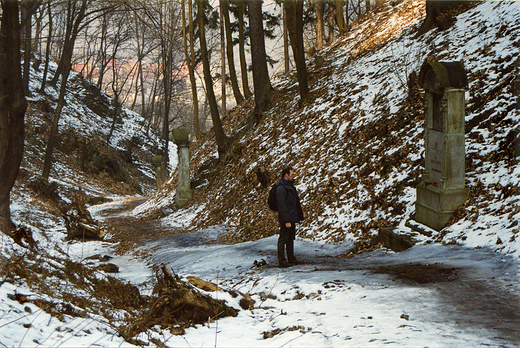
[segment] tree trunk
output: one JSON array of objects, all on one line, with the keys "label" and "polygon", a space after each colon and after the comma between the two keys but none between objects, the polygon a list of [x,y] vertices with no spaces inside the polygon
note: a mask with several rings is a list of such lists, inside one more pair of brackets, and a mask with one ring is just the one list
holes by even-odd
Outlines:
[{"label": "tree trunk", "polygon": [[32,51],[32,10],[31,12],[32,0],[22,4],[22,17],[25,22],[24,31],[24,38],[23,43],[24,53],[23,76],[23,84],[24,92],[25,96],[29,97],[30,95],[29,85],[30,71],[30,63]]},{"label": "tree trunk", "polygon": [[[146,120],[146,98],[144,84],[143,60],[144,56],[144,30],[139,31],[139,21],[137,16],[135,16],[136,34],[138,61],[139,67],[138,65],[139,70],[138,75],[139,73],[139,82],[141,93],[141,116]],[[142,44],[141,42],[142,39]],[[137,81],[136,84],[137,86]]]},{"label": "tree trunk", "polygon": [[21,58],[20,47],[21,43],[18,1],[1,1],[2,15],[0,25],[0,179],[0,231],[10,235],[13,227],[10,214],[10,193],[17,177],[23,153],[25,133],[24,121],[27,102],[24,95],[21,65]]},{"label": "tree trunk", "polygon": [[248,2],[250,30],[251,52],[253,71],[253,76],[255,100],[255,114],[266,111],[270,106],[271,102],[270,97],[270,89],[271,89],[268,72],[267,61],[267,57],[265,47],[262,11],[262,1],[250,0]]},{"label": "tree trunk", "polygon": [[55,144],[55,140],[57,136],[58,132],[58,127],[59,121],[63,107],[65,103],[65,99],[66,85],[68,77],[69,72],[66,71],[71,69],[65,66],[65,70],[62,75],[62,79],[60,89],[57,108],[56,108],[54,116],[53,121],[47,143],[44,160],[44,165],[42,175],[44,179],[48,180],[52,166],[52,156]]},{"label": "tree trunk", "polygon": [[339,31],[339,35],[342,36],[345,34],[345,22],[343,14],[343,1],[341,0],[336,0],[335,3],[335,9],[336,19]]},{"label": "tree trunk", "polygon": [[222,1],[220,3],[220,45],[221,67],[221,105],[222,115],[223,119],[227,114],[226,83],[226,67],[225,60],[226,52],[225,54],[226,49],[224,27],[224,16],[223,12]]},{"label": "tree trunk", "polygon": [[350,25],[350,15],[349,1],[346,1],[345,6],[345,26],[348,28]]},{"label": "tree trunk", "polygon": [[322,49],[323,47],[324,31],[324,0],[317,0],[317,49]]},{"label": "tree trunk", "polygon": [[164,104],[163,117],[162,134],[162,138],[164,142],[164,150],[163,148],[165,158],[168,158],[169,128],[169,119],[171,106],[172,90],[172,65],[173,55],[172,48],[168,46],[167,58],[165,62],[165,69],[163,78],[164,90]]},{"label": "tree trunk", "polygon": [[238,0],[237,4],[239,12],[238,18],[239,28],[239,54],[241,70],[242,90],[243,88],[245,98],[251,98],[252,94],[248,84],[248,79],[247,64],[245,54],[245,43],[244,24],[245,6],[245,2],[242,0]]},{"label": "tree trunk", "polygon": [[98,53],[98,57],[97,59],[100,64],[100,68],[98,72],[98,80],[96,85],[98,89],[102,90],[103,86],[103,82],[106,69],[108,63],[107,52],[108,47],[107,38],[107,34],[108,26],[106,13],[103,16],[101,27],[101,37],[100,48]]},{"label": "tree trunk", "polygon": [[285,2],[287,13],[289,35],[294,59],[296,64],[300,96],[302,103],[308,95],[309,91],[305,61],[305,57],[303,35],[303,2],[298,0],[286,0]]},{"label": "tree trunk", "polygon": [[227,137],[224,132],[218,110],[218,108],[214,92],[208,54],[207,49],[204,26],[204,17],[203,0],[197,0],[198,9],[197,13],[199,28],[201,56],[203,65],[205,85],[206,85],[206,93],[210,108],[211,117],[212,117],[214,131],[216,136],[217,148],[218,146],[219,159],[223,158],[227,150]]},{"label": "tree trunk", "polygon": [[48,18],[48,36],[46,42],[45,64],[43,76],[42,81],[40,88],[39,93],[42,94],[45,92],[46,83],[48,71],[50,55],[51,45],[51,40],[53,32],[53,25],[51,7],[51,3],[50,0],[47,4]]},{"label": "tree trunk", "polygon": [[192,94],[193,114],[193,126],[196,139],[200,141],[202,137],[200,129],[199,120],[199,116],[198,97],[196,81],[194,70],[195,68],[194,50],[193,29],[193,23],[192,0],[188,0],[189,2],[188,8],[189,12],[189,22],[188,26],[189,34],[189,41],[191,56],[188,52],[188,37],[186,33],[186,26],[185,5],[184,0],[182,0],[181,6],[182,8],[183,34],[184,48],[184,52],[190,80]]},{"label": "tree trunk", "polygon": [[41,27],[45,9],[43,9],[39,11],[34,12],[39,14],[35,17],[36,21],[35,36],[34,34],[33,46],[32,50],[40,54],[41,54]]},{"label": "tree trunk", "polygon": [[288,33],[287,26],[287,12],[285,2],[283,5],[283,32],[284,54],[284,70],[286,74],[289,73],[290,68],[289,47]]},{"label": "tree trunk", "polygon": [[426,17],[419,30],[419,34],[423,34],[433,28],[437,27],[441,30],[445,30],[449,28],[455,21],[454,14],[450,14],[448,11],[459,6],[464,5],[464,1],[436,0],[426,0]]},{"label": "tree trunk", "polygon": [[331,45],[334,39],[334,17],[335,11],[332,9],[331,8],[328,18],[328,36],[327,45]]},{"label": "tree trunk", "polygon": [[228,0],[221,0],[221,4],[224,17],[224,21],[226,33],[226,50],[228,62],[230,78],[234,96],[237,104],[241,104],[244,98],[240,90],[237,78],[235,66],[234,61],[234,57],[232,37],[230,21],[228,5]]},{"label": "tree trunk", "polygon": [[50,83],[52,86],[56,86],[60,76],[62,74],[65,57],[63,56],[67,55],[67,47],[71,39],[72,33],[72,28],[74,21],[75,4],[73,8],[72,2],[67,2],[67,17],[66,22],[65,37],[63,41],[63,46],[59,63],[54,75]]}]

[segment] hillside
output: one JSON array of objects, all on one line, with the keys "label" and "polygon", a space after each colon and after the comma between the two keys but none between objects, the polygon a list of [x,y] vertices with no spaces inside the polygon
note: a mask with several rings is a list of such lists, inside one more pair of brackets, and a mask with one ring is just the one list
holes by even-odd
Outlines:
[{"label": "hillside", "polygon": [[[515,33],[520,29],[520,6],[515,2],[485,2],[458,15],[456,23],[446,31],[432,30],[419,37],[417,31],[424,16],[424,2],[407,0],[368,17],[330,47],[319,52],[325,64],[316,66],[316,56],[308,59],[311,96],[301,107],[294,73],[273,79],[273,106],[251,130],[244,132],[244,125],[252,110],[252,104],[245,104],[232,110],[224,120],[225,132],[233,139],[232,152],[223,163],[216,160],[216,145],[211,135],[191,148],[192,183],[195,189],[195,197],[189,206],[161,219],[163,225],[197,230],[224,223],[227,232],[219,237],[220,241],[228,243],[260,239],[277,233],[276,215],[268,210],[266,203],[268,188],[260,185],[256,171],[265,169],[269,175],[270,183],[274,183],[283,167],[289,165],[295,167],[306,220],[299,228],[299,237],[326,242],[357,241],[356,251],[372,247],[371,241],[382,227],[397,227],[406,230],[405,224],[414,214],[415,192],[424,164],[423,91],[415,84],[408,88],[408,78],[413,71],[417,74],[426,58],[442,61],[462,61],[468,76],[469,86],[466,95],[466,182],[470,190],[469,198],[447,227],[424,242],[464,245],[473,248],[485,248],[520,256],[517,239],[520,217],[520,166],[514,155],[514,141],[520,117],[516,104],[514,85],[519,42]],[[173,204],[176,179],[175,175],[153,198],[133,211],[143,218],[158,218],[160,209]]]},{"label": "hillside", "polygon": [[[94,203],[114,197],[151,194],[155,189],[155,175],[152,165],[152,157],[159,145],[158,138],[147,134],[145,122],[141,116],[127,109],[122,109],[120,116],[116,121],[112,136],[108,139],[114,118],[114,108],[112,99],[73,71],[67,85],[66,103],[62,112],[59,123],[57,145],[53,154],[53,164],[48,184],[41,177],[44,157],[48,136],[56,107],[60,85],[54,86],[46,85],[45,93],[39,93],[43,72],[43,65],[37,70],[31,69],[30,89],[32,95],[28,100],[28,109],[26,115],[26,136],[24,153],[19,176],[12,193],[12,199],[16,204],[13,210],[13,218],[16,224],[34,223],[31,219],[27,220],[22,216],[26,210],[42,209],[59,216],[65,204],[69,203],[80,189],[86,196],[87,202]],[[53,75],[56,68],[56,63],[49,63],[49,75]],[[31,208],[30,200],[37,206]]]}]

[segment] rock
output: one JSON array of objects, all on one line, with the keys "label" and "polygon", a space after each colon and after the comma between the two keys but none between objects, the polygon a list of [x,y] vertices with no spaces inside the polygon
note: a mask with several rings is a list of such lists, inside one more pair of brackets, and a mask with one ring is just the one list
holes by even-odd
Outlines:
[{"label": "rock", "polygon": [[405,314],[403,314],[399,317],[402,319],[409,320],[409,315]]},{"label": "rock", "polygon": [[110,260],[111,258],[112,260],[112,257],[108,255],[102,255],[104,256],[99,256],[99,261],[102,262],[106,262]]},{"label": "rock", "polygon": [[213,292],[214,291],[220,291],[224,290],[217,285],[200,279],[194,276],[190,276],[187,278],[189,283],[196,287],[205,291]]},{"label": "rock", "polygon": [[256,168],[256,174],[258,182],[260,183],[263,188],[267,188],[269,181],[269,177],[270,177],[269,173],[266,168],[266,167],[262,165]]},{"label": "rock", "polygon": [[107,264],[103,264],[95,268],[102,271],[103,271],[107,273],[118,273],[119,271],[119,269],[117,265],[110,263],[105,263]]},{"label": "rock", "polygon": [[170,329],[170,333],[173,335],[181,336],[185,334],[185,329],[182,327],[174,327]]},{"label": "rock", "polygon": [[255,260],[254,262],[254,266],[259,267],[261,267],[267,265],[267,262],[263,259],[260,261]]},{"label": "rock", "polygon": [[246,297],[243,297],[239,302],[240,307],[245,310],[250,309],[251,309],[254,307],[255,301],[250,298],[250,297],[246,295]]},{"label": "rock", "polygon": [[315,58],[315,62],[316,66],[318,69],[322,67],[324,65],[325,61],[325,59],[320,55],[316,55]]}]

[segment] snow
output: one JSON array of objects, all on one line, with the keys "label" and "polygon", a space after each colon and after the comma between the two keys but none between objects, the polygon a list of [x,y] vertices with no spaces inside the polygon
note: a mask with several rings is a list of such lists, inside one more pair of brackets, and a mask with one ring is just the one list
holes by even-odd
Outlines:
[{"label": "snow", "polygon": [[[432,243],[440,234],[436,231],[431,238],[416,236],[419,242],[412,248],[398,254],[383,248],[347,259],[340,256],[353,247],[355,239],[351,234],[340,243],[330,243],[331,235],[323,226],[345,229],[355,221],[369,221],[371,212],[357,210],[354,205],[371,197],[367,187],[359,184],[355,200],[341,199],[323,208],[324,213],[304,228],[316,234],[314,240],[298,238],[295,245],[296,255],[305,263],[286,269],[276,268],[276,236],[234,245],[218,244],[219,237],[230,228],[224,224],[191,233],[158,239],[141,248],[142,254],[115,255],[113,244],[106,242],[65,242],[65,228],[58,218],[37,208],[23,190],[16,192],[11,208],[14,222],[30,228],[39,244],[38,262],[49,271],[48,281],[63,282],[50,273],[64,268],[63,260],[86,262],[92,255],[109,255],[121,271],[115,276],[138,286],[142,294],[150,294],[154,265],[163,263],[183,278],[193,275],[222,287],[250,294],[256,302],[253,310],[241,310],[237,318],[226,318],[187,329],[185,336],[174,336],[167,330],[155,328],[137,337],[151,346],[155,337],[169,346],[293,346],[297,347],[336,346],[518,346],[519,243],[513,238],[518,235],[520,218],[519,195],[506,196],[497,188],[489,191],[490,195],[465,208],[468,215],[444,230],[446,241],[457,241],[458,246]],[[382,115],[371,102],[380,94],[387,97],[391,114],[396,111],[404,97],[401,78],[417,68],[431,50],[407,33],[407,28],[418,24],[422,18],[417,16],[406,24],[396,17],[381,35],[381,40],[389,33],[400,36],[375,53],[353,61],[350,71],[342,70],[346,60],[362,51],[345,38],[345,46],[333,53],[331,65],[338,67],[329,79],[320,83],[329,85],[329,93],[303,109],[302,113],[318,113],[332,122],[299,130],[308,138],[315,132],[343,138],[344,134]],[[5,347],[24,346],[132,346],[117,333],[118,323],[90,312],[86,317],[65,315],[62,321],[29,302],[21,304],[12,297],[16,294],[28,294],[29,298],[60,302],[59,298],[33,292],[31,285],[21,277],[14,283],[3,282],[4,274],[0,274],[0,345]],[[520,23],[519,2],[485,2],[460,15],[454,27],[442,32],[428,32],[423,40],[439,47],[449,41],[451,48],[438,52],[444,59],[463,60],[467,71],[482,73],[483,91],[493,88],[499,78],[489,57],[476,61],[464,59],[487,46],[492,47],[495,59],[518,56],[514,35],[498,35],[504,23]],[[409,264],[436,265],[457,270],[457,279],[421,284],[401,280],[377,269],[384,267]],[[467,177],[472,186],[480,183],[488,187],[520,187],[520,165],[510,166],[500,162],[484,162]],[[341,166],[335,155],[336,148],[328,147],[322,155],[334,158],[323,172],[309,157],[308,171],[317,175],[303,177],[299,192],[313,194],[312,188],[329,179],[328,174],[337,179],[347,173],[354,178],[359,175],[355,169]],[[106,133],[110,127],[91,126],[87,119],[103,120],[83,107],[75,98],[69,97],[59,127],[75,126],[87,133],[98,131]],[[470,140],[466,142],[468,154],[492,155],[506,133],[476,126],[466,136],[481,135],[482,141]],[[208,207],[204,204],[173,212],[158,222],[163,228],[180,229],[192,226]],[[388,156],[408,148],[408,158],[414,162],[423,157],[423,140],[416,141],[422,132],[421,124],[410,130],[400,146],[389,150]],[[111,142],[117,146],[137,132],[143,121],[140,115],[127,111],[123,126],[117,127]],[[398,198],[406,207],[397,223],[400,233],[412,233],[405,223],[413,213],[416,194],[414,187],[406,186]],[[300,151],[311,145],[298,143],[298,139],[282,131],[277,149],[265,154],[283,162],[289,155],[285,147]],[[0,234],[0,263],[22,259],[30,253]],[[409,168],[395,168],[383,183],[375,172],[369,175],[376,183],[374,192],[380,192],[409,176]],[[356,122],[342,122],[343,103],[349,101],[360,111]],[[505,95],[486,104],[487,109],[502,113],[513,96]],[[101,220],[104,213],[120,207],[121,202],[112,202],[90,208],[94,217]],[[209,294],[240,310],[238,300],[224,290]],[[516,315],[510,321],[493,299],[503,300]],[[152,200],[140,205],[131,213],[136,215],[155,207],[157,202]],[[66,186],[75,186],[74,180],[56,175],[53,179]],[[176,167],[175,145],[169,144],[170,166]],[[512,110],[504,119],[519,123],[520,113]],[[386,75],[381,72],[382,66],[406,67]],[[277,87],[291,88],[290,81],[282,79],[273,83]],[[82,183],[90,193],[103,194],[102,189]],[[249,165],[248,174],[264,159],[259,157]],[[57,100],[56,90],[47,86],[46,94]],[[55,163],[55,173],[65,173],[67,168]],[[268,266],[254,267],[254,261],[267,260]],[[480,113],[468,113],[466,121],[474,119]],[[164,200],[173,201],[175,192],[171,192]],[[141,171],[151,173],[151,169],[143,164]],[[31,81],[38,81],[42,77],[35,73]],[[32,90],[39,88],[39,82],[31,85]],[[504,62],[504,69],[516,60]],[[378,211],[376,215],[383,218],[388,216]],[[296,97],[291,106],[296,108],[298,101]],[[475,297],[464,300],[465,293]],[[373,83],[376,78],[386,83]],[[127,313],[117,313],[122,319]],[[86,296],[78,290],[77,296]]]},{"label": "snow", "polygon": [[[117,277],[139,285],[143,294],[150,290],[147,286],[152,273],[150,264],[165,264],[182,278],[192,275],[217,284],[226,290],[231,289],[250,294],[256,304],[253,310],[240,310],[237,318],[226,318],[187,329],[185,336],[174,336],[169,331],[157,328],[139,336],[146,343],[152,338],[159,338],[169,346],[189,347],[220,346],[238,347],[247,346],[264,347],[367,346],[515,346],[506,338],[502,337],[491,327],[475,326],[453,315],[452,305],[446,298],[450,282],[427,284],[409,283],[397,280],[390,275],[374,271],[379,267],[414,263],[429,264],[441,263],[445,268],[457,267],[461,287],[468,286],[475,282],[485,282],[494,287],[492,291],[518,291],[518,261],[509,256],[498,254],[486,249],[472,250],[464,247],[422,243],[404,252],[399,253],[383,250],[362,254],[350,259],[344,259],[337,257],[351,246],[349,242],[330,244],[297,239],[295,243],[296,256],[306,263],[286,269],[271,267],[275,263],[276,237],[271,237],[252,242],[229,245],[207,242],[216,240],[225,227],[217,227],[195,233],[166,237],[147,244],[142,250],[154,250],[146,261],[130,255],[114,257],[111,261],[121,268]],[[15,293],[32,294],[30,287],[6,283],[0,286],[0,323],[1,327],[0,340],[4,346],[128,346],[105,319],[95,316],[87,318],[65,316],[62,322],[30,303],[22,304],[9,298]],[[67,245],[69,258],[80,261],[97,254],[113,254],[111,243],[97,242],[80,243],[74,242]],[[224,290],[209,294],[239,309],[238,300]],[[269,265],[257,268],[252,264],[264,258]]]}]

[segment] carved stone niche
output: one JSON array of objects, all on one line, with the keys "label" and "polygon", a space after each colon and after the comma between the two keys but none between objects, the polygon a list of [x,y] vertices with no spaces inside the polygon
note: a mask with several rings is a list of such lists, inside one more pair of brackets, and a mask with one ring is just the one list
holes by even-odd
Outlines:
[{"label": "carved stone niche", "polygon": [[414,220],[438,231],[446,226],[454,211],[464,203],[468,196],[469,190],[465,185],[465,91],[468,85],[466,73],[461,62],[425,62],[422,66],[419,77],[419,84],[425,91],[424,103],[425,119],[425,167],[421,181],[417,188],[416,215]]}]

